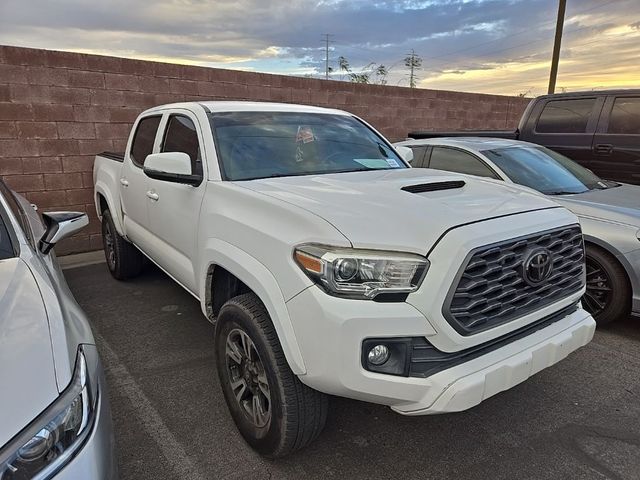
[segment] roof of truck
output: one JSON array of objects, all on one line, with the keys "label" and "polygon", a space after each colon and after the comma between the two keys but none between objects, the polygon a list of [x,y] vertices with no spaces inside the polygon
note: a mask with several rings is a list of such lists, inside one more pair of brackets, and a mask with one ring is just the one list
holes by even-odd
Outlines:
[{"label": "roof of truck", "polygon": [[608,95],[634,95],[632,96],[640,95],[640,89],[614,89],[610,90],[600,90],[582,91],[559,93],[541,95],[535,98],[553,98],[580,97],[588,97]]},{"label": "roof of truck", "polygon": [[306,105],[266,102],[240,101],[201,101],[199,102],[185,102],[161,105],[147,110],[147,112],[169,108],[192,108],[197,105],[211,112],[256,111],[273,111],[288,112],[311,113],[321,113],[330,114],[349,115],[348,113],[340,110]]}]

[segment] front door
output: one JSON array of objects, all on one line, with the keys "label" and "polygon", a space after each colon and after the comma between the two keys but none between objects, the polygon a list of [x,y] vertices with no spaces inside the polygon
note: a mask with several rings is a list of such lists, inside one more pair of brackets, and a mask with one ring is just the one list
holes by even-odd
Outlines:
[{"label": "front door", "polygon": [[604,97],[586,97],[562,99],[552,99],[537,105],[531,113],[536,122],[519,139],[545,146],[572,159],[588,168],[593,168],[592,142],[598,120],[604,101]]},{"label": "front door", "polygon": [[196,186],[187,185],[148,178],[148,188],[156,200],[149,202],[149,224],[154,237],[154,244],[149,253],[170,274],[185,287],[193,293],[197,293],[197,287],[195,267],[198,229],[200,209],[206,186],[206,171],[203,167],[202,130],[196,116],[187,111],[175,110],[168,114],[164,127],[159,148],[159,152],[182,152],[188,154],[191,160],[191,174],[202,176],[202,182]]}]

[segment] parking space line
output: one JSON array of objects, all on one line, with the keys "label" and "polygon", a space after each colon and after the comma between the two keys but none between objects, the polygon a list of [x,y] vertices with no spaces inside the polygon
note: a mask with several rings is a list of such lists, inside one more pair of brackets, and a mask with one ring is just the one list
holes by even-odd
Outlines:
[{"label": "parking space line", "polygon": [[134,378],[102,335],[96,335],[100,350],[105,362],[107,371],[111,373],[110,384],[111,388],[123,393],[129,401],[133,409],[137,411],[139,419],[143,427],[159,448],[177,478],[204,480],[207,478],[198,468],[166,425],[158,411],[154,407]]}]

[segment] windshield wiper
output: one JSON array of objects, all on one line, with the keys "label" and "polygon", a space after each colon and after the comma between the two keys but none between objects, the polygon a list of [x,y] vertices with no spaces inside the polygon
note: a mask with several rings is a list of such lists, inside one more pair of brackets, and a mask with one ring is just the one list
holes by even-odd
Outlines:
[{"label": "windshield wiper", "polygon": [[558,190],[556,191],[551,191],[543,192],[544,194],[549,195],[572,195],[577,194],[584,193],[588,190],[586,190],[582,192],[578,192],[568,191]]}]

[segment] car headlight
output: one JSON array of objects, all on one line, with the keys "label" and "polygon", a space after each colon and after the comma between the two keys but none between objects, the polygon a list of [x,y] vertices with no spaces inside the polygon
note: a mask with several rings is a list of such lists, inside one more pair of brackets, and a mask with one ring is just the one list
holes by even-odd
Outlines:
[{"label": "car headlight", "polygon": [[0,450],[0,480],[19,480],[48,478],[64,466],[82,444],[88,435],[94,422],[98,396],[98,355],[94,346],[81,346],[78,351],[73,377],[71,383],[52,405]]},{"label": "car headlight", "polygon": [[406,253],[346,248],[338,248],[313,244],[298,246],[294,251],[294,257],[297,263],[310,278],[320,285],[330,294],[349,298],[372,299],[382,293],[409,293],[418,289],[429,266],[428,260],[422,256]]}]

